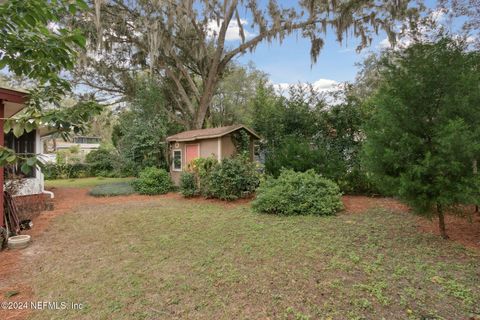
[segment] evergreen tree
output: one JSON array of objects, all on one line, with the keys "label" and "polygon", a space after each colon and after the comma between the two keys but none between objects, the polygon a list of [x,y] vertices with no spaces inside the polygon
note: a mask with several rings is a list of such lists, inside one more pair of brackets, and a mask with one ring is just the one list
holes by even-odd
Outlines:
[{"label": "evergreen tree", "polygon": [[473,164],[480,154],[480,56],[479,52],[466,51],[465,43],[444,37],[433,43],[417,43],[402,51],[392,53],[389,58],[383,61],[382,76],[384,80],[377,93],[370,102],[373,109],[372,115],[366,127],[367,140],[364,149],[364,162],[373,174],[376,182],[384,191],[400,197],[421,215],[438,215],[440,232],[443,238],[448,238],[445,227],[444,214],[445,210],[461,204],[474,203],[479,193],[479,181],[473,170]]}]

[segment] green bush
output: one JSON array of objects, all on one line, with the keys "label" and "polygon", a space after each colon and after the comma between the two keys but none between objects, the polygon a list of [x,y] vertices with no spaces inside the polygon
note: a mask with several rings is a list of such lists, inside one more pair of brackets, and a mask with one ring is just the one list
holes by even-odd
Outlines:
[{"label": "green bush", "polygon": [[343,208],[340,189],[337,184],[315,173],[313,169],[305,172],[296,172],[292,170],[283,170],[280,174],[278,178],[270,178],[264,181],[257,190],[257,194],[256,198],[252,203],[252,207],[255,211],[260,212],[285,215],[306,215],[310,214],[321,215],[332,215]]},{"label": "green bush", "polygon": [[141,194],[153,195],[158,194],[164,194],[168,192],[172,189],[172,184],[169,173],[165,170],[154,167],[147,167],[141,171],[138,178],[133,181],[133,186],[135,190]]},{"label": "green bush", "polygon": [[189,164],[187,168],[188,172],[192,172],[195,178],[196,194],[207,195],[208,193],[208,185],[209,181],[208,178],[213,168],[219,164],[217,159],[213,157],[209,157],[205,158],[199,158],[195,159]]},{"label": "green bush", "polygon": [[198,193],[196,177],[194,173],[192,172],[182,172],[180,179],[180,192],[183,196],[187,197],[191,197],[197,195]]},{"label": "green bush", "polygon": [[200,175],[200,181],[201,191],[204,196],[224,200],[234,200],[254,192],[259,183],[259,175],[256,169],[255,163],[249,161],[247,157],[243,156],[239,156],[228,159],[225,159],[214,165],[205,177]]},{"label": "green bush", "polygon": [[49,163],[50,164],[45,164],[42,169],[42,173],[44,174],[44,179],[47,180],[51,180],[58,179],[59,174],[58,173],[57,166],[58,165]]},{"label": "green bush", "polygon": [[126,195],[133,194],[135,191],[132,185],[128,182],[120,182],[118,183],[104,184],[96,186],[90,191],[90,195],[98,197],[105,196],[113,196]]},{"label": "green bush", "polygon": [[78,163],[70,164],[65,163],[61,164],[47,164],[43,166],[42,171],[46,180],[61,179],[81,178],[90,176],[90,166],[86,164]]},{"label": "green bush", "polygon": [[104,176],[110,176],[114,171],[114,163],[116,162],[117,158],[113,151],[105,148],[101,148],[92,151],[86,155],[85,160],[86,164],[90,165],[90,174],[93,176],[100,176],[101,173]]}]

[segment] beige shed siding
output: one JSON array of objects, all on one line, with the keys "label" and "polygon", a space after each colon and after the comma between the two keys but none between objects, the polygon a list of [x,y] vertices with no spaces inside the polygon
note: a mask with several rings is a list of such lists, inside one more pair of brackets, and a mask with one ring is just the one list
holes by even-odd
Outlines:
[{"label": "beige shed siding", "polygon": [[[181,142],[172,142],[171,144],[171,148],[169,157],[170,161],[170,172],[172,180],[174,184],[174,185],[178,186],[180,182],[181,171],[174,171],[173,168],[173,150],[181,150],[182,152],[182,170],[186,169],[185,168],[185,143]],[[178,143],[178,147],[174,146]]]},{"label": "beige shed siding", "polygon": [[227,158],[229,158],[236,153],[235,145],[234,145],[232,140],[231,138],[231,134],[229,134],[222,137],[222,159]]},{"label": "beige shed siding", "polygon": [[200,156],[201,158],[205,158],[212,157],[217,158],[218,146],[218,139],[216,138],[211,138],[213,139],[209,139],[199,140],[200,146]]},{"label": "beige shed siding", "polygon": [[[217,159],[220,151],[220,159],[230,158],[232,156],[236,154],[236,149],[230,134],[217,138],[202,139],[186,142],[170,142],[170,172],[173,183],[177,186],[180,184],[181,171],[173,171],[173,150],[181,149],[182,153],[182,171],[186,170],[186,144],[200,144],[200,150],[199,154],[201,158],[213,157]],[[254,140],[252,136],[250,139],[250,156],[253,160],[254,144]],[[177,143],[178,147],[174,147]],[[219,146],[219,141],[222,144]]]}]

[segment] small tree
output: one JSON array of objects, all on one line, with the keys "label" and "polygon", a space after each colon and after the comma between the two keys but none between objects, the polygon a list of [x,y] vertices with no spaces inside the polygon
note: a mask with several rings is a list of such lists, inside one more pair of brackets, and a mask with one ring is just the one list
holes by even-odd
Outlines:
[{"label": "small tree", "polygon": [[473,171],[473,163],[480,153],[480,132],[478,128],[480,117],[480,54],[476,52],[466,52],[464,43],[447,38],[442,38],[435,43],[416,43],[402,52],[394,52],[383,63],[385,68],[382,72],[384,83],[371,101],[373,112],[366,129],[367,139],[364,150],[364,161],[374,176],[377,183],[385,192],[399,196],[412,206],[419,214],[438,216],[441,236],[447,238],[444,217],[445,210],[460,204],[473,203],[479,194],[479,180]]}]

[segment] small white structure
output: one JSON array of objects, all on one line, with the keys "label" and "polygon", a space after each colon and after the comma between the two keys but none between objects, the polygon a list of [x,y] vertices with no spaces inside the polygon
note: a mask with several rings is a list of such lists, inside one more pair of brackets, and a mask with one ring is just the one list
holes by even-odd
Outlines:
[{"label": "small white structure", "polygon": [[102,139],[98,137],[86,136],[73,136],[70,140],[66,141],[62,138],[57,137],[53,135],[42,135],[41,140],[44,147],[43,153],[47,155],[51,155],[55,152],[63,150],[71,150],[72,146],[78,148],[78,156],[83,160],[87,154],[94,150],[96,150],[100,148],[101,141]]},{"label": "small white structure", "polygon": [[[7,175],[7,179],[4,186],[8,187],[12,183],[18,183],[14,180],[8,180],[9,174],[13,176],[18,176],[21,178],[21,182],[16,190],[15,196],[21,196],[41,194],[48,193],[52,199],[54,194],[44,189],[44,176],[40,168],[41,167],[36,167],[33,171],[26,175],[21,172],[19,165],[5,168]],[[48,133],[47,130],[42,128],[23,135],[17,138],[11,133],[5,135],[5,146],[14,150],[18,154],[33,154],[40,155],[39,158],[42,162],[43,145],[41,142],[41,136]]]}]

